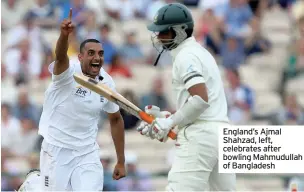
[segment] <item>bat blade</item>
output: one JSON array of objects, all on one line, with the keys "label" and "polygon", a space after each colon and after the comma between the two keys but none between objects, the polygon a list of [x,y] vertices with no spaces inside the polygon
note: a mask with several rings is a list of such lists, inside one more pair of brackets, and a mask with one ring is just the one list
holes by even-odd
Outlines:
[{"label": "bat blade", "polygon": [[[118,93],[111,90],[110,88],[103,84],[89,77],[79,74],[73,74],[74,78],[77,83],[95,92],[100,95],[104,96],[106,98],[110,101],[115,103],[121,108],[140,119],[150,124],[154,121],[154,117],[146,113],[124,97]],[[177,136],[175,132],[171,130],[168,135],[171,139],[175,140]]]},{"label": "bat blade", "polygon": [[100,83],[94,79],[87,77],[83,75],[78,74],[74,74],[74,78],[76,82],[93,91],[103,96],[109,100],[117,104],[117,105],[131,114],[139,118],[140,120],[139,112],[141,111],[139,108],[119,94],[113,91],[105,85]]}]

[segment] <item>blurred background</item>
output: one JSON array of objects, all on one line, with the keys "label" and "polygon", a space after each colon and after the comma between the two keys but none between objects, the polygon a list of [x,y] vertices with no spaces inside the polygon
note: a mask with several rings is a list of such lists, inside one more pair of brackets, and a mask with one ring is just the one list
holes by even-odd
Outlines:
[{"label": "blurred background", "polygon": [[[150,38],[151,34],[146,30],[146,24],[152,20],[158,9],[167,3],[176,2],[184,3],[191,9],[195,22],[195,38],[212,53],[217,60],[225,86],[229,108],[229,116],[233,124],[242,125],[304,125],[304,0],[183,0],[178,1],[168,0],[1,0],[1,77],[2,82],[1,109],[1,190],[15,190],[21,184],[26,173],[32,168],[39,168],[39,155],[41,139],[37,134],[38,124],[41,113],[45,90],[50,81],[50,75],[47,70],[48,65],[53,61],[55,44],[59,34],[59,23],[68,16],[69,8],[73,8],[73,21],[78,26],[70,38],[70,46],[68,52],[71,59],[76,59],[80,42],[87,38],[95,38],[101,41],[105,50],[105,60],[104,67],[113,77],[119,92],[142,108],[147,105],[152,104],[159,106],[163,110],[174,111],[175,106],[171,90],[171,59],[169,53],[162,54],[158,67],[152,66],[159,52],[153,48]],[[139,191],[164,190],[167,182],[167,174],[172,161],[174,143],[170,141],[164,144],[152,141],[138,134],[135,129],[139,121],[122,110],[126,132],[126,159],[129,175],[118,182],[111,179],[112,169],[115,162],[115,152],[105,114],[101,114],[98,137],[101,148],[100,156],[105,170],[105,191]],[[250,175],[241,174],[237,176],[237,189],[243,191],[276,191],[288,190],[289,183],[301,179],[301,175],[273,174]]]}]

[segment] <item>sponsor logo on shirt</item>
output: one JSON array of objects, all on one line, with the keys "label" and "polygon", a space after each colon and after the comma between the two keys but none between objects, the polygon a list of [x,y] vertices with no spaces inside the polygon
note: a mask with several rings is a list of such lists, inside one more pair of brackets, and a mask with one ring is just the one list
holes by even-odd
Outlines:
[{"label": "sponsor logo on shirt", "polygon": [[192,63],[191,65],[189,65],[187,69],[187,73],[190,73],[194,71]]},{"label": "sponsor logo on shirt", "polygon": [[75,94],[76,96],[84,98],[85,97],[90,95],[91,93],[92,92],[88,90],[83,88],[84,87],[79,86],[75,88],[77,89],[76,90]]}]

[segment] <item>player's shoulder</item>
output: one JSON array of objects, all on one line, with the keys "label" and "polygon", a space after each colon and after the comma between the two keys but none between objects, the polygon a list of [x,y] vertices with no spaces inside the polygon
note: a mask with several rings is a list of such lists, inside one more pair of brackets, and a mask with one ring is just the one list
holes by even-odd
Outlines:
[{"label": "player's shoulder", "polygon": [[77,59],[79,58],[73,58],[69,60],[69,65],[70,69],[74,70],[74,72],[81,72],[82,71],[81,66],[81,64],[79,60]]},{"label": "player's shoulder", "polygon": [[[81,70],[81,67],[80,62],[74,59],[70,59],[69,62],[69,69],[76,69]],[[53,73],[54,66],[56,61],[53,61],[49,64],[48,69],[50,73]]]},{"label": "player's shoulder", "polygon": [[185,47],[181,52],[180,56],[184,58],[197,59],[201,61],[204,60],[204,61],[209,60],[214,60],[214,58],[212,54],[202,45],[200,43],[196,42],[197,43],[192,44],[192,46]]},{"label": "player's shoulder", "polygon": [[177,56],[178,59],[182,59],[197,58],[201,55],[203,54],[207,54],[205,53],[208,52],[204,47],[197,42],[196,42],[192,43],[192,44],[181,49]]}]

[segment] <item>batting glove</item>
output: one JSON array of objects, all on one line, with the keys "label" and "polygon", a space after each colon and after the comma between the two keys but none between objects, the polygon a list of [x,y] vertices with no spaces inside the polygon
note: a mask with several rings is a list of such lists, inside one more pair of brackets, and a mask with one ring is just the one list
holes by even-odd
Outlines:
[{"label": "batting glove", "polygon": [[[160,108],[156,106],[152,105],[150,105],[145,107],[145,111],[146,113],[151,115],[155,117],[161,117],[163,118],[168,117],[172,114],[170,112],[166,111],[160,111]],[[141,134],[146,136],[152,139],[152,141],[155,137],[155,135],[152,130],[153,126],[153,125],[147,123],[143,121],[142,121],[138,127],[137,126],[137,131],[141,133]]]},{"label": "batting glove", "polygon": [[168,138],[168,136],[167,136],[170,130],[174,127],[173,120],[170,118],[156,118],[153,124],[152,134],[160,141],[162,142],[166,142]]},{"label": "batting glove", "polygon": [[155,137],[155,135],[153,134],[151,125],[143,121],[142,120],[140,124],[137,128],[137,131],[141,133],[140,134],[144,135],[148,137],[153,140]]}]

